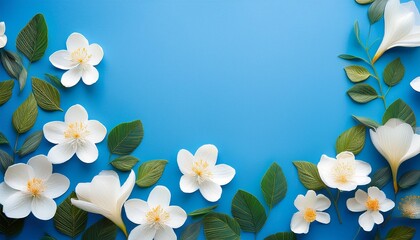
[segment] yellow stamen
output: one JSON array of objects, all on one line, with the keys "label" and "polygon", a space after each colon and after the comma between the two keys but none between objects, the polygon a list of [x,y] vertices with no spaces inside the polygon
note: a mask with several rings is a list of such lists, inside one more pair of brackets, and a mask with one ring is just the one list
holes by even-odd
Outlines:
[{"label": "yellow stamen", "polygon": [[305,221],[309,223],[310,223],[316,220],[316,217],[317,215],[315,210],[311,208],[306,208],[304,213],[304,217],[303,215]]},{"label": "yellow stamen", "polygon": [[335,180],[339,183],[344,184],[349,182],[351,177],[353,176],[355,172],[355,168],[353,163],[348,161],[349,160],[337,160],[337,162],[334,168],[333,169],[333,173]]},{"label": "yellow stamen", "polygon": [[27,191],[31,193],[33,197],[38,197],[45,191],[45,187],[43,181],[43,180],[36,178],[32,178],[34,179],[30,179],[27,183]]},{"label": "yellow stamen", "polygon": [[199,181],[202,181],[212,176],[212,174],[210,170],[209,171],[209,166],[208,162],[203,160],[199,160],[194,162],[192,167],[192,171],[197,175]]},{"label": "yellow stamen", "polygon": [[79,48],[77,49],[71,53],[71,57],[74,62],[83,63],[84,63],[88,62],[92,55],[88,53],[87,49],[85,48]]},{"label": "yellow stamen", "polygon": [[168,213],[159,205],[150,210],[146,215],[146,218],[149,224],[160,224],[158,225],[165,223],[169,218],[170,217]]},{"label": "yellow stamen", "polygon": [[410,218],[415,219],[413,218],[418,218],[420,214],[420,196],[408,196],[403,198],[399,204],[399,209],[404,217]]},{"label": "yellow stamen", "polygon": [[372,211],[378,211],[380,207],[380,205],[378,199],[368,197],[368,201],[367,199],[365,206],[366,205],[367,210]]},{"label": "yellow stamen", "polygon": [[88,134],[87,127],[86,125],[80,122],[69,123],[67,130],[64,133],[64,137],[68,139],[79,139]]}]

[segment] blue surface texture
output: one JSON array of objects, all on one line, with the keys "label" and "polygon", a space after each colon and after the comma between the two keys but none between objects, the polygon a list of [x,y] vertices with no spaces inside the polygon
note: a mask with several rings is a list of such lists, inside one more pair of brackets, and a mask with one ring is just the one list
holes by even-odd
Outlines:
[{"label": "blue surface texture", "polygon": [[[171,204],[181,206],[188,212],[211,205],[199,193],[185,194],[179,188],[180,173],[176,161],[177,152],[183,148],[193,152],[202,144],[211,143],[219,148],[218,163],[225,163],[235,168],[237,173],[232,182],[224,187],[217,211],[230,214],[231,201],[237,190],[242,189],[254,194],[263,202],[260,186],[261,178],[272,162],[277,162],[283,169],[288,182],[287,197],[273,209],[266,224],[256,238],[260,239],[277,232],[290,231],[290,220],[296,209],[293,204],[295,197],[306,192],[291,161],[304,160],[317,163],[323,153],[335,157],[335,141],[340,133],[356,124],[350,115],[366,116],[380,121],[385,108],[379,99],[365,105],[355,104],[345,93],[353,84],[348,81],[343,70],[348,63],[336,57],[342,53],[362,54],[357,46],[352,30],[355,20],[359,21],[363,38],[368,32],[367,8],[349,0],[298,1],[264,0],[130,0],[123,1],[97,0],[16,0],[10,1],[0,0],[0,21],[6,21],[8,41],[6,49],[15,51],[16,35],[37,12],[45,15],[49,30],[49,44],[45,57],[31,66],[29,75],[43,77],[46,72],[61,76],[63,72],[50,64],[48,56],[58,50],[65,49],[65,41],[72,32],[80,32],[92,43],[99,43],[105,51],[104,59],[98,67],[100,78],[96,84],[88,87],[81,82],[73,88],[60,90],[64,110],[77,103],[86,107],[90,118],[101,121],[109,131],[119,123],[142,119],[146,134],[141,145],[133,154],[143,162],[154,159],[166,159],[170,162],[158,184],[167,186],[172,192]],[[420,95],[409,86],[409,82],[420,74],[420,48],[399,48],[387,52],[377,63],[381,73],[386,63],[400,55],[406,67],[406,73],[402,83],[393,88],[388,95],[388,104],[399,98],[404,99],[420,117]],[[342,194],[339,204],[344,223],[339,225],[333,205],[327,211],[332,216],[330,225],[312,223],[308,235],[299,235],[297,239],[352,239],[359,227],[357,220],[360,214],[348,212],[344,199],[355,196],[353,192]],[[103,169],[113,169],[108,162],[109,153],[105,141],[98,145],[100,156],[94,164],[84,164],[75,157],[63,164],[54,166],[54,171],[66,175],[71,181],[70,191],[56,200],[59,204],[81,182],[88,182]],[[16,84],[11,102],[0,107],[0,131],[14,142],[15,136],[11,123],[12,113],[31,92],[30,80],[20,95]],[[22,233],[11,239],[39,239],[45,232],[59,239],[68,239],[54,229],[53,221],[41,221],[30,215]],[[374,170],[388,165],[367,138],[365,149],[358,155],[358,159],[370,162]],[[55,120],[63,121],[64,112],[45,112],[41,109],[34,130],[40,130],[45,123]],[[397,224],[410,226],[420,229],[420,221],[397,220],[380,229],[382,234]],[[402,165],[399,173],[420,168],[420,155]],[[383,20],[372,27],[372,40],[383,38]],[[130,198],[146,199],[151,189],[142,189],[136,186]],[[44,140],[36,154],[46,154],[53,145]],[[358,239],[372,239],[374,234],[361,231]],[[420,186],[403,192],[399,196],[420,192]],[[89,214],[89,225],[97,221],[100,216]],[[254,239],[253,234],[243,232],[240,239]],[[136,227],[123,215],[129,231]],[[0,67],[0,80],[10,79]],[[385,186],[386,193],[392,198],[392,185]],[[121,180],[125,181],[128,174],[120,173]],[[26,162],[32,155],[17,161]],[[120,231],[117,239],[125,239]],[[369,83],[376,87],[374,80],[370,78]],[[185,226],[175,231],[179,235],[182,231]],[[378,41],[372,49],[372,54],[378,46]]]}]

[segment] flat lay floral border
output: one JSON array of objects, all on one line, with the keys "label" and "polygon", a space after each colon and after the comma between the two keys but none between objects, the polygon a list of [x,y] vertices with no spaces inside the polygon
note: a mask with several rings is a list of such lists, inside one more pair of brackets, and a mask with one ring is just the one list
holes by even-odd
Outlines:
[{"label": "flat lay floral border", "polygon": [[[30,77],[32,92],[11,115],[12,125],[16,133],[14,143],[0,132],[0,162],[5,181],[0,184],[0,234],[7,236],[17,235],[22,229],[27,215],[32,214],[41,221],[53,221],[57,231],[71,238],[80,236],[84,239],[115,239],[119,228],[128,239],[178,239],[173,229],[181,228],[189,216],[194,220],[190,225],[185,226],[180,238],[187,240],[197,239],[203,227],[206,239],[240,239],[241,231],[254,233],[255,238],[269,218],[270,211],[285,198],[287,191],[287,181],[281,167],[276,163],[272,164],[261,179],[262,202],[252,194],[244,190],[238,190],[231,202],[231,215],[216,212],[217,205],[212,205],[187,213],[179,206],[170,206],[171,194],[168,188],[156,184],[164,172],[168,160],[153,160],[141,163],[136,173],[133,169],[139,161],[132,153],[141,143],[143,138],[143,126],[140,120],[122,123],[110,130],[94,117],[88,115],[88,111],[80,104],[75,104],[65,111],[63,122],[59,120],[45,123],[42,130],[33,131],[39,109],[46,111],[63,111],[60,106],[60,90],[80,84],[92,85],[99,80],[99,73],[96,67],[103,59],[105,53],[99,44],[91,44],[81,33],[71,33],[66,42],[66,50],[57,50],[49,58],[52,65],[65,71],[61,77],[45,73],[45,79]],[[309,233],[311,222],[330,223],[330,215],[324,211],[333,206],[339,222],[342,223],[339,206],[340,192],[352,192],[353,197],[345,200],[348,211],[358,214],[359,231],[353,236],[356,240],[360,231],[374,232],[375,239],[415,239],[416,230],[412,227],[399,224],[399,219],[420,220],[420,195],[412,195],[401,198],[399,193],[420,183],[420,170],[412,169],[402,174],[398,172],[401,164],[420,153],[420,136],[416,132],[416,118],[411,108],[400,98],[388,106],[386,98],[392,88],[401,82],[406,70],[399,57],[386,65],[381,74],[375,64],[386,51],[395,47],[420,47],[420,15],[413,1],[402,3],[398,0],[354,0],[361,5],[366,5],[369,23],[367,34],[363,34],[357,20],[354,25],[354,37],[365,56],[358,56],[347,53],[338,56],[351,64],[344,68],[347,78],[354,84],[346,93],[356,103],[364,104],[376,100],[383,101],[384,109],[381,124],[369,118],[353,115],[356,125],[340,134],[336,141],[336,157],[322,155],[317,164],[305,161],[294,161],[300,181],[308,191],[295,197],[296,212],[290,221],[290,232],[278,232],[264,238],[268,240],[283,239],[298,239],[299,235]],[[18,34],[16,42],[17,53],[7,50],[6,23],[0,22],[0,57],[3,67],[12,79],[0,82],[0,106],[9,101],[16,81],[21,92],[27,82],[31,64],[43,58],[48,45],[48,27],[43,15],[37,13]],[[177,163],[182,176],[179,182],[180,190],[185,193],[199,192],[208,202],[217,202],[222,196],[222,187],[230,182],[236,174],[235,169],[223,163],[217,164],[218,148],[211,144],[205,144],[193,153],[183,148],[178,152]],[[103,170],[88,183],[78,183],[74,191],[69,190],[71,180],[62,174],[53,172],[53,166],[69,161],[74,155],[84,163],[89,164],[97,160],[99,154],[96,144],[106,140],[109,152],[109,163],[117,170]],[[389,164],[373,172],[369,162],[355,159],[364,147],[367,133],[376,149]],[[373,57],[371,53],[376,41],[371,42],[371,29],[384,17],[385,28],[383,39]],[[36,152],[43,138],[52,144],[47,156],[37,155],[29,159],[27,163],[19,162],[20,158]],[[134,186],[144,188],[153,187],[147,200],[130,197]],[[87,228],[88,212],[103,215],[102,219]],[[123,209],[128,219],[137,225],[134,229],[128,230],[122,218]],[[380,189],[391,182],[395,192],[388,196]],[[415,91],[420,91],[420,76],[409,83]],[[387,232],[383,232],[384,226],[393,220],[398,225]],[[130,173],[122,185],[117,171]],[[53,200],[65,194],[68,198],[58,204]],[[394,211],[398,207],[402,216],[395,216]],[[56,239],[47,234],[42,239]],[[23,57],[30,63],[25,67]],[[25,137],[22,144],[19,137]]]}]

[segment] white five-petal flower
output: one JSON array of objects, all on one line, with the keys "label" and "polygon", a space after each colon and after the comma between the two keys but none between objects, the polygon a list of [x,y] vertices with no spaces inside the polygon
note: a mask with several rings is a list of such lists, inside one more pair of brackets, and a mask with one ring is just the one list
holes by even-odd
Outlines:
[{"label": "white five-petal flower", "polygon": [[185,222],[187,218],[186,212],[181,208],[177,206],[169,206],[171,197],[170,191],[165,186],[156,186],[151,192],[146,202],[140,199],[129,199],[124,205],[125,211],[128,219],[134,223],[139,224],[139,226],[135,227],[130,233],[128,240],[135,240],[139,239],[146,240],[176,240],[177,238],[173,229],[181,227]]},{"label": "white five-petal flower", "polygon": [[5,171],[4,182],[0,184],[0,202],[3,206],[3,212],[10,218],[25,218],[32,212],[36,218],[43,220],[50,220],[55,214],[57,206],[53,199],[63,195],[69,187],[70,183],[69,179],[62,174],[52,173],[52,165],[45,155],[37,155],[29,160],[27,164],[19,163],[12,165]]},{"label": "white five-petal flower", "polygon": [[211,202],[214,202],[220,199],[222,192],[221,186],[229,183],[233,178],[235,174],[235,169],[225,164],[216,165],[218,150],[214,145],[208,144],[200,147],[196,152],[194,156],[188,151],[184,149],[182,149],[178,152],[177,161],[179,168],[183,175],[180,180],[180,187],[183,192],[187,193],[191,193],[199,190],[205,199]]},{"label": "white five-petal flower", "polygon": [[98,150],[95,144],[100,142],[105,138],[107,130],[99,121],[93,120],[88,120],[88,114],[84,107],[78,104],[69,108],[66,113],[64,122],[58,121],[50,122],[44,125],[43,130],[45,138],[50,142],[56,144],[58,144],[49,150],[48,157],[53,164],[58,164],[66,162],[75,154],[82,161],[86,163],[91,163],[98,159]]},{"label": "white five-petal flower", "polygon": [[103,171],[98,175],[93,178],[92,182],[88,183],[79,183],[76,187],[75,191],[78,199],[71,199],[72,204],[77,207],[88,212],[102,215],[116,224],[124,233],[127,236],[126,228],[121,216],[122,207],[124,203],[128,198],[132,191],[135,183],[135,175],[132,170],[125,183],[121,186],[119,177],[115,171],[107,170],[109,171]]},{"label": "white five-petal flower", "polygon": [[330,221],[330,216],[328,213],[322,212],[330,207],[331,201],[327,197],[322,194],[317,194],[312,190],[308,190],[305,196],[301,195],[301,194],[297,196],[294,202],[295,207],[300,211],[293,215],[290,226],[293,232],[299,234],[304,234],[308,233],[309,229],[310,223],[317,221],[324,224],[328,224]]},{"label": "white five-petal flower", "polygon": [[7,43],[7,36],[5,35],[6,27],[5,22],[0,22],[0,49],[5,47],[5,46]]},{"label": "white five-petal flower", "polygon": [[363,229],[365,231],[372,231],[374,224],[380,224],[385,220],[380,212],[386,212],[394,208],[395,204],[392,200],[386,198],[385,193],[376,187],[368,187],[368,193],[362,190],[358,189],[355,194],[355,197],[347,200],[346,204],[348,209],[353,212],[365,212],[359,216],[359,224]]},{"label": "white five-petal flower", "polygon": [[86,85],[92,85],[98,80],[99,76],[98,70],[94,67],[100,63],[104,55],[103,50],[97,43],[89,44],[88,40],[80,33],[72,33],[68,38],[66,43],[67,47],[67,50],[60,50],[53,53],[48,60],[56,67],[63,70],[69,70],[64,73],[61,79],[61,83],[66,87],[71,87],[77,84],[81,78]]},{"label": "white five-petal flower", "polygon": [[329,157],[325,155],[322,155],[320,161],[317,166],[320,176],[322,180],[328,187],[332,188],[336,188],[342,191],[351,191],[355,189],[359,185],[364,185],[368,184],[372,180],[368,176],[372,170],[370,164],[363,161],[357,160],[352,152],[345,151],[337,155],[335,159]]}]

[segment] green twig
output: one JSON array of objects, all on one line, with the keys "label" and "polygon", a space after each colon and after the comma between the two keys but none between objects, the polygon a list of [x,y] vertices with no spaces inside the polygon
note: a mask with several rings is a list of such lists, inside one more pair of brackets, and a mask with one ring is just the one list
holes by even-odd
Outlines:
[{"label": "green twig", "polygon": [[338,191],[337,195],[337,199],[334,198],[329,188],[327,186],[326,190],[333,202],[333,204],[335,208],[340,225],[341,223],[342,225],[342,220],[339,210],[338,206],[339,190],[336,191]]},{"label": "green twig", "polygon": [[361,229],[360,225],[353,239],[354,240],[356,240],[361,230]]},{"label": "green twig", "polygon": [[14,162],[16,162],[15,159],[17,152],[18,140],[20,135],[21,134],[17,133],[15,142],[13,150],[13,158]]}]

